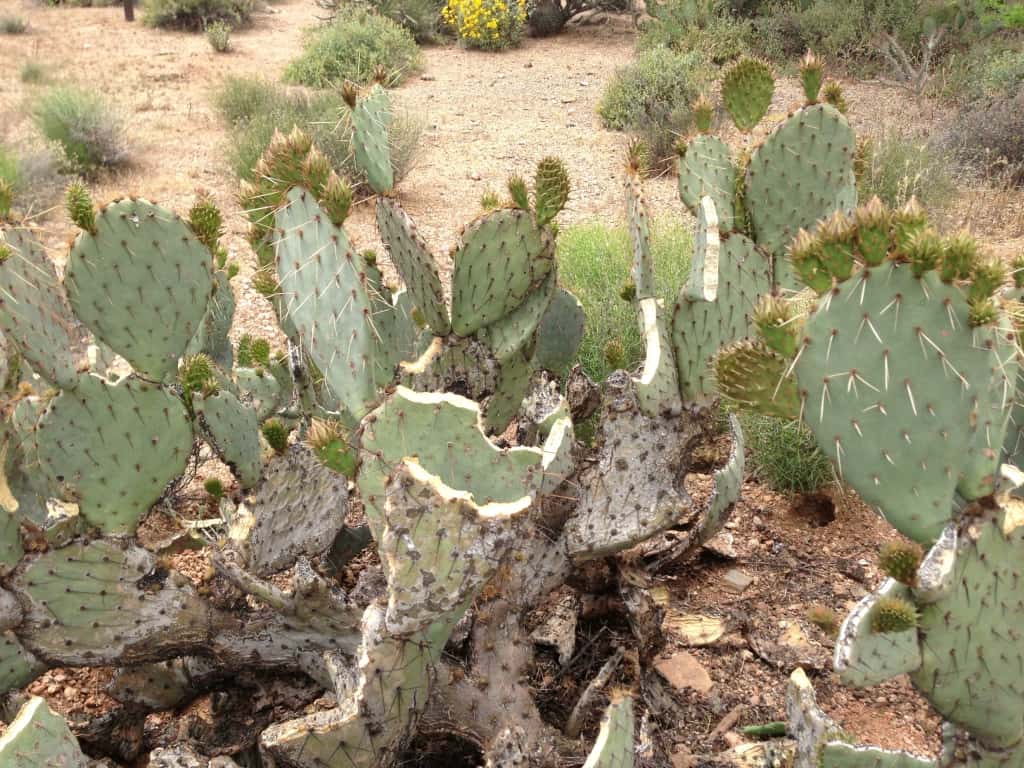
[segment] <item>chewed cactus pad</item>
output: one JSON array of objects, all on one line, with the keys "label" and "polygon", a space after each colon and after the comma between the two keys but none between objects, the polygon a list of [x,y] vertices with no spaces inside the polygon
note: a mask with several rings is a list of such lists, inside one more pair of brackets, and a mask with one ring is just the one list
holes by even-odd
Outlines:
[{"label": "chewed cactus pad", "polygon": [[65,279],[69,300],[78,318],[105,344],[130,362],[136,370],[158,381],[173,373],[190,340],[201,327],[213,289],[212,255],[180,217],[143,199],[124,199],[106,206],[96,217],[96,234],[81,232],[71,248]]},{"label": "chewed cactus pad", "polygon": [[684,155],[677,161],[679,195],[682,201],[693,214],[697,215],[701,199],[707,195],[713,200],[722,232],[730,232],[735,228],[733,202],[737,171],[729,147],[722,140],[712,136],[699,135],[687,144]]},{"label": "chewed cactus pad", "polygon": [[968,304],[958,288],[941,282],[933,270],[915,278],[910,266],[891,263],[857,273],[821,300],[806,322],[804,343],[794,370],[805,394],[804,418],[821,447],[833,461],[842,477],[904,534],[924,544],[935,540],[951,517],[954,492],[959,489],[973,497],[993,482],[1010,407],[1008,396],[1017,368],[1003,330],[968,326]]},{"label": "chewed cactus pad", "polygon": [[0,695],[14,688],[19,688],[29,683],[42,672],[45,667],[27,650],[23,647],[15,634],[9,630],[0,632]]},{"label": "chewed cactus pad", "polygon": [[622,696],[612,701],[602,718],[600,729],[596,742],[583,768],[633,768],[635,761],[634,732],[635,728],[633,702],[631,696]]},{"label": "chewed cactus pad", "polygon": [[466,336],[495,321],[519,306],[531,291],[537,288],[550,271],[554,263],[554,241],[548,229],[539,229],[528,211],[505,209],[483,215],[467,226],[453,255],[451,328],[459,335]]},{"label": "chewed cactus pad", "polygon": [[0,764],[14,768],[88,768],[92,761],[81,751],[77,740],[64,719],[52,712],[42,697],[32,697],[19,711],[17,716],[0,739]]},{"label": "chewed cactus pad", "polygon": [[126,378],[115,384],[90,374],[82,374],[75,388],[63,391],[50,402],[38,425],[36,439],[41,469],[61,488],[65,498],[78,502],[82,516],[106,533],[131,533],[152,504],[159,499],[168,483],[184,472],[192,447],[193,437],[190,419],[181,401],[155,385],[135,378]]},{"label": "chewed cactus pad", "polygon": [[[76,367],[75,352],[84,357],[84,348],[80,343],[78,329],[53,265],[36,239],[29,230],[15,229],[0,233],[0,330],[17,340],[17,348],[40,376],[61,387],[74,381]],[[6,382],[0,379],[0,387]]]}]

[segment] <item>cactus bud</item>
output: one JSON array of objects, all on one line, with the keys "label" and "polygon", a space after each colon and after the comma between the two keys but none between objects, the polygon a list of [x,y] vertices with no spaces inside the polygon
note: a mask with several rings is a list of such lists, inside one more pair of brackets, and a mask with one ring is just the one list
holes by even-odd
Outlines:
[{"label": "cactus bud", "polygon": [[283,423],[276,419],[269,419],[263,425],[261,429],[261,433],[268,444],[276,453],[281,454],[287,450],[289,430],[285,427]]},{"label": "cactus bud", "polygon": [[201,353],[185,359],[182,363],[178,375],[179,382],[186,394],[186,398],[190,399],[191,395],[199,393],[205,396],[215,394],[219,388],[216,380],[214,363],[208,355]]},{"label": "cactus bud", "polygon": [[238,263],[232,262],[226,265],[226,272],[228,280],[230,280],[237,276],[240,270]]},{"label": "cactus bud", "polygon": [[946,238],[943,242],[943,254],[940,275],[943,282],[949,283],[955,280],[965,280],[969,278],[978,258],[978,250],[976,241],[966,232],[962,232]]},{"label": "cactus bud", "polygon": [[632,139],[627,147],[627,170],[630,174],[638,176],[642,178],[647,175],[650,165],[650,151],[648,145],[639,138]]},{"label": "cactus bud", "polygon": [[823,293],[832,287],[832,277],[822,264],[820,243],[805,230],[801,229],[792,242],[789,249],[789,258],[798,276],[803,283],[819,294]]},{"label": "cactus bud", "polygon": [[219,239],[223,233],[223,216],[208,192],[198,190],[196,200],[189,212],[189,224],[197,238],[201,242],[213,253],[217,253],[219,249]]},{"label": "cactus bud", "polygon": [[358,457],[357,453],[350,444],[343,426],[338,422],[313,419],[310,426],[307,437],[307,443],[311,449],[324,466],[351,479],[355,477],[358,464]]},{"label": "cactus bud", "polygon": [[769,348],[786,357],[793,357],[796,353],[799,329],[788,303],[781,301],[770,295],[765,295],[760,300],[755,310],[754,319],[760,337]]},{"label": "cactus bud", "polygon": [[691,108],[697,129],[701,134],[707,134],[711,129],[714,113],[714,109],[713,105],[708,99],[705,94],[702,93],[693,104]]},{"label": "cactus bud", "polygon": [[994,324],[999,316],[999,310],[993,298],[975,299],[968,298],[968,322],[971,327],[979,327]]},{"label": "cactus bud", "polygon": [[854,215],[856,227],[857,251],[862,261],[869,266],[876,266],[882,263],[888,256],[891,246],[891,218],[889,212],[878,197],[874,196],[868,203],[858,208]]},{"label": "cactus bud", "polygon": [[606,362],[612,369],[617,370],[624,369],[627,363],[625,350],[621,342],[617,339],[611,339],[604,345],[603,352],[604,358]]},{"label": "cactus bud", "polygon": [[320,201],[333,171],[330,161],[318,148],[313,146],[303,161],[301,173],[304,179],[304,184],[314,195]]},{"label": "cactus bud", "polygon": [[9,246],[6,243],[0,242],[0,264],[2,264],[11,256],[13,252]]},{"label": "cactus bud", "polygon": [[254,272],[250,280],[253,289],[263,296],[269,298],[275,295],[279,292],[279,286],[278,282],[270,268],[262,268]]},{"label": "cactus bud", "polygon": [[256,363],[266,367],[270,367],[270,355],[271,351],[269,341],[262,338],[256,338],[251,340],[250,352],[252,360]]},{"label": "cactus bud", "polygon": [[922,559],[922,549],[915,543],[898,540],[885,543],[879,553],[879,564],[883,571],[892,578],[908,586],[913,586],[916,582],[918,569]]},{"label": "cactus bud", "polygon": [[839,619],[835,611],[827,606],[819,605],[814,605],[807,608],[806,616],[808,621],[818,627],[826,634],[832,637],[837,636],[840,625]]},{"label": "cactus bud", "polygon": [[236,364],[240,367],[248,368],[253,367],[252,346],[254,339],[250,334],[244,334],[240,337],[236,347],[235,360]]},{"label": "cactus bud", "polygon": [[898,255],[904,254],[909,245],[912,238],[927,227],[927,219],[922,208],[913,196],[904,207],[893,214],[893,234]]},{"label": "cactus bud", "polygon": [[632,280],[628,280],[622,287],[619,294],[622,299],[626,301],[632,301],[636,299],[636,285]]},{"label": "cactus bud", "polygon": [[821,261],[824,268],[838,281],[844,281],[851,276],[854,264],[854,247],[856,236],[856,232],[847,218],[841,211],[837,211],[818,228],[817,236]]},{"label": "cactus bud", "polygon": [[218,501],[224,497],[225,493],[222,482],[216,478],[207,478],[204,483],[204,489],[211,498]]},{"label": "cactus bud", "polygon": [[929,228],[916,233],[909,242],[904,255],[911,264],[912,271],[916,277],[922,277],[926,272],[937,268],[942,259],[943,253],[942,242],[935,232]]},{"label": "cactus bud", "polygon": [[517,175],[508,179],[507,186],[514,207],[524,210],[529,210],[529,195],[527,185],[524,179]]},{"label": "cactus bud", "polygon": [[848,108],[843,94],[842,87],[838,81],[829,79],[825,84],[823,88],[822,94],[824,101],[830,105],[842,114],[846,114]]},{"label": "cactus bud", "polygon": [[970,277],[971,283],[968,294],[968,299],[977,302],[990,298],[1003,286],[1007,279],[1006,266],[997,258],[992,257],[976,261]]},{"label": "cactus bud", "polygon": [[352,188],[347,181],[332,171],[329,175],[327,182],[324,187],[320,202],[323,209],[328,215],[335,226],[341,227],[348,215],[353,198]]},{"label": "cactus bud", "polygon": [[822,85],[823,71],[823,61],[808,49],[800,64],[800,78],[808,105],[817,103],[820,90]]},{"label": "cactus bud", "polygon": [[912,604],[902,598],[894,597],[883,597],[876,602],[871,612],[871,632],[881,634],[907,631],[917,626],[918,618],[916,610]]},{"label": "cactus bud", "polygon": [[71,183],[67,189],[66,196],[66,202],[70,218],[80,229],[94,235],[97,231],[95,219],[95,213],[92,200],[85,185],[80,181],[76,180]]},{"label": "cactus bud", "polygon": [[346,81],[341,88],[341,95],[346,104],[352,109],[354,109],[356,105],[358,97],[358,90],[355,84]]},{"label": "cactus bud", "polygon": [[537,166],[534,183],[535,213],[538,225],[542,227],[551,221],[561,211],[568,199],[570,188],[570,180],[564,164],[559,158],[553,156],[542,159]]}]

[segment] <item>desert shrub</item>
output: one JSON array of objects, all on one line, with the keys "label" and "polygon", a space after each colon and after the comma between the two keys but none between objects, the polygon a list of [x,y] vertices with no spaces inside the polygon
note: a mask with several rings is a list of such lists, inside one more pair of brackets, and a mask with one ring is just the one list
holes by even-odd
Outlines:
[{"label": "desert shrub", "polygon": [[146,23],[152,26],[200,30],[205,29],[213,22],[222,21],[234,27],[240,26],[248,22],[254,6],[254,0],[145,0],[143,18]]},{"label": "desert shrub", "polygon": [[803,423],[741,411],[740,418],[749,451],[751,467],[756,476],[777,491],[807,493],[815,491],[832,482],[834,475],[829,459],[819,450],[813,436]]},{"label": "desert shrub", "polygon": [[226,23],[222,21],[216,21],[209,24],[206,29],[206,37],[211,47],[215,52],[225,53],[231,50],[231,43],[230,39],[231,27]]},{"label": "desert shrub", "polygon": [[18,186],[18,171],[16,159],[12,151],[0,144],[0,181],[12,188]]},{"label": "desert shrub", "polygon": [[927,139],[913,139],[890,133],[867,141],[859,156],[858,169],[858,195],[861,200],[867,200],[876,195],[889,206],[895,208],[901,207],[913,196],[926,208],[932,212],[940,210],[951,200],[955,192],[955,182],[951,171],[952,159],[948,150],[943,150]]},{"label": "desert shrub", "polygon": [[102,167],[113,167],[127,162],[128,156],[125,129],[121,116],[97,93],[71,86],[63,86],[47,91],[35,104],[32,114],[35,124],[46,139],[59,145],[63,154],[65,168],[70,171],[89,174]]},{"label": "desert shrub", "polygon": [[536,37],[546,37],[554,35],[561,31],[570,17],[559,0],[539,0],[530,12],[528,22],[530,34]]},{"label": "desert shrub", "polygon": [[0,15],[0,33],[13,35],[25,33],[29,25],[22,17],[4,14],[6,15]]},{"label": "desert shrub", "polygon": [[47,147],[22,143],[17,154],[12,150],[0,144],[0,182],[6,183],[13,192],[14,207],[24,213],[35,213],[51,206],[58,197],[66,181],[66,177],[60,171],[59,165],[51,149]]},{"label": "desert shrub", "polygon": [[42,65],[33,61],[26,61],[22,66],[20,70],[20,78],[23,83],[30,84],[39,84],[45,82],[46,78],[46,71]]},{"label": "desert shrub", "polygon": [[[602,380],[611,372],[619,368],[633,369],[643,360],[644,350],[632,303],[620,297],[620,291],[629,279],[632,255],[629,236],[625,227],[611,227],[598,223],[585,223],[564,228],[559,232],[557,253],[560,281],[579,298],[585,309],[587,318],[585,334],[579,352],[580,363],[584,371],[596,381]],[[652,245],[658,294],[671,306],[689,273],[689,256],[692,252],[692,237],[678,221],[656,221],[652,234]]]},{"label": "desert shrub", "polygon": [[518,45],[521,39],[528,13],[527,0],[448,0],[442,11],[442,19],[456,36],[461,44],[467,47],[489,50],[498,50]]},{"label": "desert shrub", "polygon": [[1013,95],[1024,87],[1024,50],[1007,49],[988,57],[985,62],[981,75],[982,95],[992,98],[1005,98]]},{"label": "desert shrub", "polygon": [[950,130],[943,140],[943,145],[952,151],[964,163],[990,171],[997,169],[1004,169],[1011,182],[1019,185],[1024,183],[1024,86],[1013,97],[979,102],[961,111]]},{"label": "desert shrub", "polygon": [[[312,95],[292,92],[276,84],[258,78],[228,77],[215,97],[216,108],[232,131],[229,146],[229,163],[238,178],[251,180],[255,164],[269,143],[276,129],[286,133],[296,126],[312,135],[319,149],[330,159],[333,167],[358,186],[365,184],[365,178],[354,162],[351,146],[352,131],[348,108],[337,92],[319,92]],[[395,110],[389,135],[393,165],[397,179],[405,176],[414,160],[422,125],[402,110]]]},{"label": "desert shrub", "polygon": [[665,46],[679,52],[700,51],[710,61],[716,64],[723,64],[749,51],[752,46],[750,21],[737,18],[724,0],[716,0],[712,3],[699,4],[691,0],[667,0],[667,2],[648,4],[653,17],[643,24],[637,45],[642,51]]},{"label": "desert shrub", "polygon": [[350,15],[361,10],[366,10],[392,20],[408,30],[413,36],[417,43],[428,43],[437,41],[440,22],[440,13],[445,0],[317,0],[320,6],[330,11],[332,20],[340,15]]},{"label": "desert shrub", "polygon": [[411,33],[390,19],[364,12],[358,12],[350,16],[337,19],[310,32],[303,53],[289,65],[284,77],[291,82],[316,87],[336,86],[348,81],[359,84],[368,84],[379,66],[386,72],[386,85],[397,85],[420,65],[420,51]]},{"label": "desert shrub", "polygon": [[656,165],[670,154],[675,139],[689,128],[692,119],[690,106],[710,79],[711,73],[706,59],[698,52],[678,53],[667,48],[659,47],[642,52],[635,62],[617,71],[607,86],[598,106],[598,112],[606,128],[636,132],[642,136],[650,149],[652,162]]}]

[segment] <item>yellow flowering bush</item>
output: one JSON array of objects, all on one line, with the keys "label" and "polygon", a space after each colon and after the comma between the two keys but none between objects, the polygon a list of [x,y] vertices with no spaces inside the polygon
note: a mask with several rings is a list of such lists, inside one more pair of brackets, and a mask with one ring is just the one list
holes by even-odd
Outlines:
[{"label": "yellow flowering bush", "polygon": [[528,14],[528,0],[448,0],[442,11],[442,19],[454,32],[463,45],[488,50],[501,49],[517,45],[521,38]]}]

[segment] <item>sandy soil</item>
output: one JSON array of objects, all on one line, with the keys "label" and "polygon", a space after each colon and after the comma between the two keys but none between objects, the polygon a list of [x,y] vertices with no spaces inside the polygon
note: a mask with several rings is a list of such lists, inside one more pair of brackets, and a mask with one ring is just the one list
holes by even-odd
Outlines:
[{"label": "sandy soil", "polygon": [[[729,743],[707,743],[714,728],[736,705],[744,708],[739,725],[782,719],[785,677],[795,661],[809,666],[823,704],[851,733],[869,742],[934,752],[938,721],[903,679],[862,693],[840,687],[828,670],[832,639],[805,620],[809,605],[823,604],[843,615],[854,601],[881,580],[872,556],[891,530],[861,505],[846,502],[833,514],[799,505],[750,483],[732,524],[738,559],[728,562],[708,554],[665,584],[677,609],[738,617],[740,629],[716,645],[690,650],[715,682],[710,693],[688,699],[689,717],[678,725],[678,741],[694,750],[721,749]],[[309,0],[290,0],[258,13],[252,28],[233,34],[234,53],[215,55],[202,36],[160,31],[123,21],[120,8],[80,9],[44,8],[19,0],[0,0],[0,13],[16,13],[30,19],[30,34],[0,37],[0,140],[17,143],[32,135],[26,108],[39,87],[22,85],[17,73],[25,60],[42,62],[55,82],[68,81],[96,88],[122,109],[130,126],[135,165],[94,184],[97,200],[135,192],[184,212],[198,186],[211,191],[228,214],[227,246],[243,265],[242,279],[233,282],[240,298],[237,328],[268,330],[274,326],[268,305],[247,286],[253,259],[244,241],[245,223],[234,197],[236,183],[223,162],[225,132],[211,105],[211,94],[227,74],[261,74],[275,78],[300,48],[302,29],[315,22],[316,8]],[[594,219],[617,223],[622,218],[621,167],[626,136],[602,130],[594,109],[606,80],[633,56],[633,35],[626,24],[576,30],[502,54],[481,54],[448,47],[426,49],[424,69],[394,93],[399,104],[425,119],[422,149],[416,166],[399,188],[399,196],[439,254],[454,244],[460,226],[477,212],[480,195],[489,188],[501,189],[511,173],[530,173],[537,158],[559,154],[569,167],[575,186],[562,223]],[[858,132],[873,134],[895,127],[924,136],[950,117],[939,106],[916,103],[899,89],[869,83],[845,82],[851,117]],[[1020,193],[995,193],[966,184],[960,204],[952,208],[949,224],[983,227],[985,240],[1005,254],[1024,248],[1024,207]],[[50,696],[64,711],[97,707],[103,698],[87,685],[103,674],[52,672],[32,689]],[[652,205],[659,214],[689,218],[676,197],[673,177],[649,182]],[[40,220],[52,256],[60,262],[72,227],[60,209]],[[361,248],[375,245],[370,206],[356,206],[350,228]],[[777,122],[800,98],[793,79],[782,79],[768,123]],[[723,590],[722,575],[734,567],[754,577],[753,584],[739,596]],[[807,646],[794,658],[779,650],[779,637],[793,638],[794,625]]]}]

